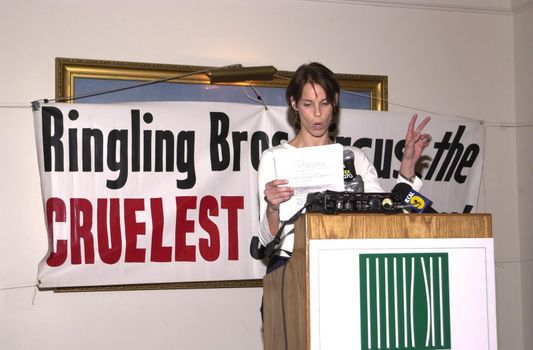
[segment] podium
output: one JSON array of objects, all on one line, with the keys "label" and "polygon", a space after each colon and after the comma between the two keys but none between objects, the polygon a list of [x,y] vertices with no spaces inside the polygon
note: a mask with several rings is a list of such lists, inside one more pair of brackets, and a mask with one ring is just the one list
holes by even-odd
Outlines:
[{"label": "podium", "polygon": [[347,214],[329,215],[317,213],[307,213],[296,222],[293,255],[287,264],[264,277],[264,349],[368,349],[497,349],[495,300],[494,259],[490,214]]}]

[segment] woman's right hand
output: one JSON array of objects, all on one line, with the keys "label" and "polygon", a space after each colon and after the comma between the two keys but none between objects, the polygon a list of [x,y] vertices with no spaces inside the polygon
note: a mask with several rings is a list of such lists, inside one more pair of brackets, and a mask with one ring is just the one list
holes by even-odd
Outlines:
[{"label": "woman's right hand", "polygon": [[288,201],[294,194],[294,190],[292,187],[284,186],[288,184],[288,180],[278,179],[266,183],[264,191],[264,198],[267,203],[267,212],[279,211],[279,205],[284,202]]}]

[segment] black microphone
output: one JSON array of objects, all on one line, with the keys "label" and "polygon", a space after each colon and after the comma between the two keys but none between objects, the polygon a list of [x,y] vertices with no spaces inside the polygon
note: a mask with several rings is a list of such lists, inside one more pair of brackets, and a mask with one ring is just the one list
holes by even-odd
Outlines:
[{"label": "black microphone", "polygon": [[349,149],[344,149],[343,152],[344,174],[344,187],[346,192],[364,192],[364,183],[361,176],[356,174],[354,162],[354,153]]},{"label": "black microphone", "polygon": [[253,236],[251,240],[249,250],[250,254],[254,259],[261,260],[266,257],[265,252],[265,247],[261,245],[260,241],[258,236]]},{"label": "black microphone", "polygon": [[409,184],[401,182],[400,182],[395,185],[391,191],[391,194],[394,194],[403,201],[407,196],[410,190],[411,192],[412,188]]},{"label": "black microphone", "polygon": [[396,194],[400,198],[402,198],[403,204],[402,209],[406,209],[411,212],[422,213],[439,213],[431,207],[432,201],[428,198],[416,191],[409,185],[405,183],[397,183],[392,190],[391,193]]}]

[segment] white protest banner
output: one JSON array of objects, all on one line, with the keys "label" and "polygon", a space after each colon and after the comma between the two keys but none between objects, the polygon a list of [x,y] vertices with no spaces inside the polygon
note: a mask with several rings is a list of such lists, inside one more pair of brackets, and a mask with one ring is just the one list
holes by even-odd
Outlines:
[{"label": "white protest banner", "polygon": [[[257,233],[259,215],[256,173],[262,150],[294,137],[294,130],[288,121],[286,108],[229,103],[195,102],[159,102],[119,104],[46,104],[34,112],[35,128],[43,201],[50,249],[40,264],[38,277],[40,288],[209,281],[232,281],[263,278],[265,269],[263,262],[255,260],[249,254],[250,238]],[[458,212],[475,208],[480,183],[484,145],[484,128],[477,122],[456,118],[434,117],[426,128],[434,138],[426,153],[428,157],[420,173],[424,182],[421,192],[432,199],[437,210]],[[375,164],[385,189],[390,190],[394,185],[409,115],[405,113],[342,110],[337,137],[339,143],[360,146]]]}]

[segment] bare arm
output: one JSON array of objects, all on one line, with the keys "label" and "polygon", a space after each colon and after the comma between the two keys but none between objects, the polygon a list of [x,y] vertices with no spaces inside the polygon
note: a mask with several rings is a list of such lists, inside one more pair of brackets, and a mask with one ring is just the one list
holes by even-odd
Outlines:
[{"label": "bare arm", "polygon": [[264,191],[264,199],[267,203],[266,213],[266,217],[268,222],[270,232],[273,237],[276,234],[280,227],[279,206],[280,204],[289,200],[294,194],[294,189],[285,185],[289,184],[287,180],[274,180],[266,183]]}]

